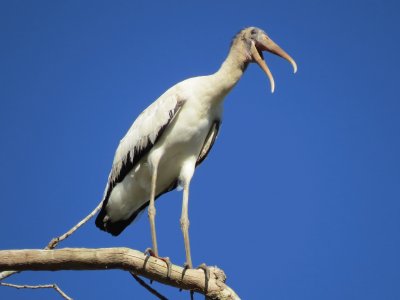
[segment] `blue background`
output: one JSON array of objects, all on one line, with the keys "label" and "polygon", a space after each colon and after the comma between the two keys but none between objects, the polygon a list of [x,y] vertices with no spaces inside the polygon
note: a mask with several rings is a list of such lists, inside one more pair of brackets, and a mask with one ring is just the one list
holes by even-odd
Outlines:
[{"label": "blue background", "polygon": [[[213,150],[192,181],[189,208],[192,253],[195,266],[203,262],[224,268],[229,283],[243,299],[400,299],[400,136],[399,71],[400,35],[399,4],[395,1],[255,1],[217,1],[150,1],[1,1],[0,6],[0,125],[1,249],[43,248],[51,238],[61,234],[89,213],[100,201],[117,144],[138,114],[170,86],[186,78],[215,72],[225,58],[232,37],[243,27],[254,25],[262,28],[298,62],[299,72],[293,76],[290,64],[276,56],[264,54],[276,80],[276,92],[271,96],[268,80],[258,66],[252,64],[226,100],[223,126]],[[154,298],[123,271],[27,272],[8,278],[7,282],[25,284],[56,283],[74,299],[152,299]],[[175,264],[184,264],[184,246],[179,224],[182,193],[172,192],[157,201],[157,220],[160,255],[170,256]],[[101,247],[124,246],[142,250],[151,245],[149,223],[145,216],[116,239],[95,228],[93,220],[63,243],[60,247]],[[0,299],[61,299],[53,290],[17,290],[0,286]],[[189,299],[188,293],[155,283],[155,287],[172,299]]]}]

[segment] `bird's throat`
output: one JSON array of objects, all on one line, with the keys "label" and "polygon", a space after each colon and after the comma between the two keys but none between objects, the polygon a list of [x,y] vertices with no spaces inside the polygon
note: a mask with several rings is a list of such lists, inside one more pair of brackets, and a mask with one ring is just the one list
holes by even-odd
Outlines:
[{"label": "bird's throat", "polygon": [[214,74],[216,81],[216,85],[222,89],[228,92],[234,87],[241,77],[246,69],[248,65],[248,59],[245,54],[242,53],[235,48],[231,48],[230,52],[218,71]]}]

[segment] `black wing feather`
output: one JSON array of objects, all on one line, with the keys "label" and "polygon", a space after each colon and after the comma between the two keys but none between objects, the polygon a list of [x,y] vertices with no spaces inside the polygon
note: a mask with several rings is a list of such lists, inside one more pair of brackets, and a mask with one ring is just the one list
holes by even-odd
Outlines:
[{"label": "black wing feather", "polygon": [[221,121],[220,120],[216,120],[211,127],[211,128],[205,140],[202,150],[201,150],[198,158],[196,163],[196,167],[202,163],[208,155],[212,148],[218,135],[221,123]]}]

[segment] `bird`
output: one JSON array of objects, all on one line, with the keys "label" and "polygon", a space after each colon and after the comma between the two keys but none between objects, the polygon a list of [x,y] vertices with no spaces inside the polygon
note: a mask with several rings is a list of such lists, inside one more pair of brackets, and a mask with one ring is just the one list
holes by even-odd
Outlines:
[{"label": "bird", "polygon": [[175,189],[183,190],[180,224],[183,236],[186,258],[185,267],[193,268],[190,246],[188,208],[190,183],[196,169],[206,158],[213,146],[219,132],[222,120],[224,99],[240,79],[250,63],[257,63],[269,78],[272,94],[275,88],[274,79],[263,57],[264,50],[286,59],[292,66],[295,74],[297,70],[297,63],[261,29],[257,27],[247,27],[238,32],[233,38],[228,55],[218,70],[210,75],[189,78],[174,85],[165,92],[139,115],[118,145],[104,193],[101,209],[97,216],[95,223],[98,228],[111,234],[117,236],[129,225],[148,207],[148,215],[152,240],[152,255],[159,258],[155,221],[156,210],[154,201],[162,195]]}]

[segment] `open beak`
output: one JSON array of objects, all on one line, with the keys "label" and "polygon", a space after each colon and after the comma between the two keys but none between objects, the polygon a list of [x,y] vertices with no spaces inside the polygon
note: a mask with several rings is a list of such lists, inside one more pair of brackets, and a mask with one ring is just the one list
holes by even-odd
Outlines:
[{"label": "open beak", "polygon": [[271,91],[273,94],[275,87],[275,83],[272,74],[264,60],[263,60],[261,51],[267,51],[277,55],[289,61],[293,67],[295,74],[297,71],[297,65],[295,61],[282,49],[268,37],[265,35],[263,35],[261,41],[258,41],[257,44],[253,42],[251,46],[251,54],[253,58],[261,68],[265,72],[269,79],[271,84]]}]

